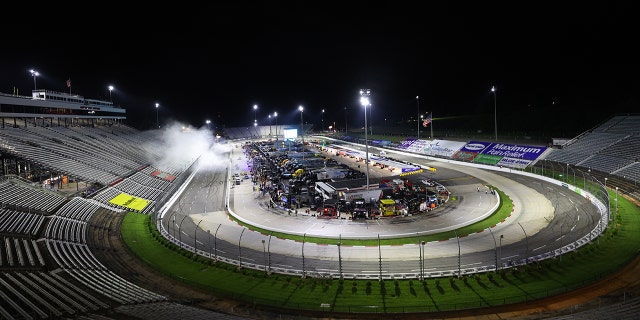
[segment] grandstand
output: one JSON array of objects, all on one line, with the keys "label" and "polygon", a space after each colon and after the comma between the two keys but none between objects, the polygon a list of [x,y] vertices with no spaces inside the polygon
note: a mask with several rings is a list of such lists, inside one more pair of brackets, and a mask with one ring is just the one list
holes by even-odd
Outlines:
[{"label": "grandstand", "polygon": [[[165,162],[158,148],[162,148],[157,133],[139,132],[125,125],[116,124],[108,126],[74,127],[9,127],[0,130],[1,152],[6,171],[0,178],[0,234],[4,235],[0,254],[0,284],[4,287],[0,296],[0,314],[3,319],[26,319],[70,316],[103,312],[120,306],[122,313],[151,315],[147,309],[162,308],[183,314],[193,313],[203,319],[220,314],[173,304],[156,304],[169,301],[165,297],[133,284],[114,273],[97,259],[91,250],[99,240],[89,238],[89,229],[93,226],[101,226],[126,210],[146,214],[152,211],[159,200],[180,181],[176,176],[181,176],[187,165],[179,162]],[[67,175],[87,182],[84,190],[69,188],[70,182],[50,179]],[[113,200],[123,196],[138,199],[145,206],[136,208]],[[38,180],[42,175],[37,172],[47,172],[47,183]],[[163,168],[153,165],[162,160]],[[162,314],[158,310],[156,318]]]},{"label": "grandstand", "polygon": [[165,317],[169,311],[198,318],[218,318],[220,314],[167,302],[168,298],[129,282],[101,263],[93,253],[98,248],[109,248],[104,232],[110,232],[109,224],[126,210],[147,214],[182,181],[177,179],[190,165],[180,160],[166,160],[160,132],[141,132],[123,124],[125,109],[114,107],[111,102],[85,99],[80,96],[35,89],[32,97],[0,94],[0,156],[3,164],[0,179],[0,233],[2,240],[0,251],[0,313],[1,319],[88,318],[112,319],[99,314],[112,313],[115,307],[129,306],[120,310],[122,314],[137,314],[156,319]]},{"label": "grandstand", "polygon": [[559,149],[555,149],[542,160],[552,161],[559,164],[559,167],[567,165],[571,166],[582,172],[588,172],[596,176],[600,181],[608,180],[618,186],[621,192],[640,198],[640,194],[637,187],[640,182],[640,115],[616,115],[601,124],[569,141]]},{"label": "grandstand", "polygon": [[[0,233],[3,239],[0,250],[0,317],[4,319],[62,318],[104,313],[108,310],[143,319],[170,318],[172,314],[198,319],[223,318],[217,314],[173,303],[169,298],[129,282],[101,263],[94,253],[98,246],[108,246],[108,242],[100,242],[100,237],[91,238],[90,230],[109,232],[104,226],[110,226],[122,212],[131,210],[150,215],[184,180],[193,161],[165,162],[161,131],[141,132],[114,119],[108,120],[97,117],[87,117],[82,121],[60,121],[59,116],[40,121],[29,117],[2,116],[2,125],[0,129],[0,154],[4,164],[0,184]],[[542,166],[544,161],[556,163],[559,169],[567,166],[607,179],[627,194],[640,198],[637,185],[640,180],[640,115],[619,115],[576,137],[560,148],[546,152],[531,166]],[[599,318],[604,315],[612,315],[621,319],[637,316],[640,309],[637,298],[622,303],[593,309],[580,314],[581,318]],[[294,126],[279,125],[226,129],[227,139],[267,139],[282,134],[283,130]],[[429,141],[412,139],[399,144],[390,144],[389,148],[408,149],[412,152],[427,154]],[[114,200],[122,196],[143,200],[143,207],[132,207]],[[450,157],[458,150],[444,149],[430,155]],[[464,144],[442,140],[442,145],[460,149]],[[353,141],[353,137],[342,137],[343,141]],[[304,127],[305,135],[313,128]],[[225,314],[225,319],[236,318]]]}]

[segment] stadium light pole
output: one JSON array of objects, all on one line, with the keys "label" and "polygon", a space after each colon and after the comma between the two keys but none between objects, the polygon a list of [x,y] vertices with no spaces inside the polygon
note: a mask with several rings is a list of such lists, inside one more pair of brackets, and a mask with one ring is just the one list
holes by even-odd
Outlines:
[{"label": "stadium light pole", "polygon": [[322,109],[322,118],[321,123],[322,121],[321,133],[324,132],[324,115],[325,109]]},{"label": "stadium light pole", "polygon": [[268,115],[269,123],[269,127],[270,131],[269,132],[269,136],[271,136],[272,132],[272,125],[271,127],[272,122],[271,118],[272,118],[271,114]]},{"label": "stadium light pole", "polygon": [[108,87],[109,92],[110,102],[112,102],[112,91],[114,90],[114,86],[110,85]]},{"label": "stadium light pole", "polygon": [[304,146],[304,135],[303,118],[303,111],[304,109],[302,105],[301,104],[298,108],[299,112],[300,110],[301,132],[301,138],[303,146]]},{"label": "stadium light pole", "polygon": [[158,113],[159,103],[155,103],[156,113],[156,126],[159,130],[160,127],[159,124],[159,120]]},{"label": "stadium light pole", "polygon": [[495,86],[492,86],[491,91],[493,92],[494,98],[494,124],[495,136],[495,140],[496,142],[498,138],[497,129],[497,104],[496,91]]},{"label": "stadium light pole", "polygon": [[257,126],[257,110],[258,106],[254,104],[253,106],[254,114],[254,127]]},{"label": "stadium light pole", "polygon": [[277,133],[278,129],[277,119],[278,113],[276,112],[274,112],[275,124],[276,126],[275,131],[276,141],[278,141],[278,131]]},{"label": "stadium light pole", "polygon": [[417,108],[417,138],[420,139],[420,119],[419,102],[419,96],[416,96]]},{"label": "stadium light pole", "polygon": [[366,159],[365,157],[366,165],[366,190],[370,189],[369,188],[369,152],[367,139],[368,139],[367,133],[368,129],[367,124],[367,114],[366,110],[368,105],[370,105],[369,94],[370,96],[370,89],[360,89],[360,101],[365,110],[364,109],[365,129],[365,141]]},{"label": "stadium light pole", "polygon": [[37,90],[36,81],[36,77],[39,76],[39,72],[38,72],[35,70],[31,69],[30,72],[33,77],[34,81],[34,90]]},{"label": "stadium light pole", "polygon": [[211,121],[207,119],[205,122],[207,126],[207,129],[210,130],[210,125]]},{"label": "stadium light pole", "polygon": [[[372,107],[373,107],[371,103],[369,103],[369,109],[368,107],[369,113],[369,118],[372,120],[369,120],[372,124],[368,126],[369,131],[369,135],[372,135],[373,137],[372,126],[373,128],[373,118],[371,112],[372,114]],[[366,113],[366,110],[365,111]]]},{"label": "stadium light pole", "polygon": [[345,135],[346,135],[348,131],[347,128],[347,107],[344,108],[345,112]]},{"label": "stadium light pole", "polygon": [[433,112],[432,110],[430,114],[431,117],[431,121],[429,122],[430,130],[430,139],[434,140],[433,127],[433,120],[434,122],[433,116]]}]

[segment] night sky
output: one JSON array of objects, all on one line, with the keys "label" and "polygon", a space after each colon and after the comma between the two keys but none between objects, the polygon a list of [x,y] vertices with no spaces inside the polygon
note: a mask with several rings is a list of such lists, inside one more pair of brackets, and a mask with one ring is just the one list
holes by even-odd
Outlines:
[{"label": "night sky", "polygon": [[[100,11],[104,16],[76,19],[71,15],[58,19],[56,15],[9,24],[3,21],[4,43],[0,52],[0,92],[30,95],[34,82],[28,69],[35,69],[42,74],[36,80],[37,88],[68,92],[66,80],[71,79],[71,91],[89,98],[111,100],[127,109],[128,124],[143,130],[156,125],[156,101],[161,124],[173,120],[201,128],[208,118],[218,127],[253,126],[254,116],[260,125],[269,125],[268,115],[278,111],[278,124],[299,124],[298,105],[304,106],[304,120],[317,126],[335,124],[344,129],[346,107],[348,127],[364,125],[358,92],[362,88],[370,89],[372,108],[369,120],[373,125],[405,123],[418,114],[418,100],[421,115],[432,111],[436,126],[465,126],[474,130],[493,131],[494,107],[497,111],[499,131],[555,131],[574,136],[619,113],[637,113],[639,85],[638,27],[632,6],[606,2],[593,6],[581,2],[559,6],[553,2],[514,2],[510,5],[481,2],[440,3],[412,1],[373,2],[363,1],[272,1],[268,2],[237,2],[233,5],[206,4],[202,7],[188,5],[157,9],[160,13],[122,12],[122,8]],[[490,87],[496,86],[495,101]],[[116,87],[110,96],[108,85]]]}]

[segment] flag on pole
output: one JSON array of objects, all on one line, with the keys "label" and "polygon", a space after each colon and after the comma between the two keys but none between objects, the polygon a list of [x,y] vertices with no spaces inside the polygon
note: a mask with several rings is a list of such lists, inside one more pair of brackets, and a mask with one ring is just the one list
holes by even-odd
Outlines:
[{"label": "flag on pole", "polygon": [[428,124],[431,123],[432,119],[432,115],[429,113],[428,113],[423,122],[423,127],[427,127]]},{"label": "flag on pole", "polygon": [[67,87],[69,87],[70,89],[71,85],[71,81],[69,78],[66,82]]}]

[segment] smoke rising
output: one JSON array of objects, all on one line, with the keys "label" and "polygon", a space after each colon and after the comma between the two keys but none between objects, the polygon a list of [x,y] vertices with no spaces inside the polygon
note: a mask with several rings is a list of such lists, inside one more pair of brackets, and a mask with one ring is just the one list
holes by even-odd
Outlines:
[{"label": "smoke rising", "polygon": [[161,131],[158,136],[159,141],[151,146],[146,146],[156,150],[151,154],[156,154],[157,158],[150,161],[156,168],[163,169],[168,168],[183,169],[189,166],[200,157],[201,170],[223,170],[228,167],[229,159],[228,154],[231,150],[232,146],[217,140],[213,133],[208,127],[196,128],[176,122],[172,122]]}]

